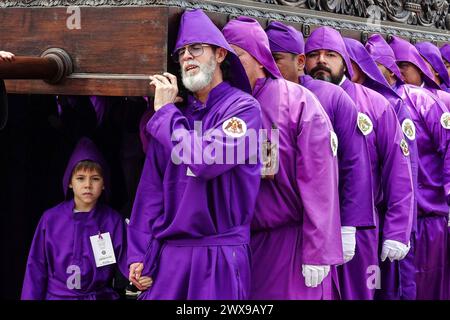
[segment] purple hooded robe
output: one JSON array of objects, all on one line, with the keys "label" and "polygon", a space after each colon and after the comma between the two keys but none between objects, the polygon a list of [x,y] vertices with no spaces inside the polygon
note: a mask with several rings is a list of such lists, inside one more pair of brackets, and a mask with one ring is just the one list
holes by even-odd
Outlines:
[{"label": "purple hooded robe", "polygon": [[[416,127],[419,159],[418,188],[417,198],[418,206],[417,232],[415,242],[415,263],[417,271],[416,275],[417,299],[448,299],[448,290],[445,280],[450,281],[450,277],[448,273],[448,247],[447,240],[448,236],[447,225],[449,208],[448,203],[450,196],[450,153],[448,149],[450,140],[450,126],[445,125],[450,115],[447,108],[438,98],[427,90],[416,86],[401,86],[397,91],[403,97],[412,103],[408,105]],[[431,79],[427,73],[432,74],[421,58],[416,48],[402,38],[390,43],[397,62],[406,61],[413,63],[421,70],[424,81],[432,86],[438,86],[435,82],[430,83]],[[443,91],[434,89],[439,92]]]},{"label": "purple hooded robe", "polygon": [[[408,244],[411,230],[412,191],[411,170],[408,158],[409,152],[407,145],[402,149],[401,147],[404,143],[401,129],[394,111],[386,99],[374,91],[345,79],[341,85],[354,101],[359,112],[358,119],[358,125],[360,129],[366,136],[370,154],[373,186],[372,190],[377,208],[384,203],[388,211],[376,213],[376,219],[379,220],[379,215],[384,214],[384,223],[381,242],[388,239]],[[378,264],[378,229],[358,230],[357,234],[356,249],[354,258],[339,268],[341,294],[344,299],[373,299],[377,284],[367,285],[370,274],[378,271],[370,269]],[[328,27],[322,27],[315,30],[308,39],[305,49],[306,54],[319,49],[331,50],[340,54],[344,61],[346,68],[346,75],[351,78],[353,73],[349,56],[342,38],[336,30]],[[403,223],[397,223],[398,219]]]},{"label": "purple hooded robe", "polygon": [[[190,94],[180,108],[170,103],[157,110],[146,126],[149,139],[144,167],[131,216],[128,237],[128,264],[143,262],[144,266],[143,274],[153,277],[153,287],[139,295],[139,299],[248,299],[250,291],[250,226],[260,181],[260,164],[258,160],[257,137],[251,142],[250,132],[258,132],[261,125],[260,107],[257,101],[248,94],[238,89],[249,90],[249,84],[244,70],[237,57],[220,32],[202,10],[183,12],[175,50],[192,43],[206,43],[227,49],[236,88],[224,81],[211,90],[204,104]],[[194,162],[174,158],[174,153],[179,145],[189,152],[183,156],[193,156],[189,149],[193,150]],[[243,135],[230,138],[227,126],[234,117]],[[232,161],[223,163],[222,155],[233,156]],[[245,155],[245,161],[239,162],[235,159],[237,155]],[[203,131],[206,137],[202,140],[199,131]],[[212,128],[213,142],[208,136]]]},{"label": "purple hooded robe", "polygon": [[[418,161],[417,144],[414,136],[410,132],[415,132],[409,111],[403,100],[388,83],[372,58],[361,43],[353,39],[348,38],[344,38],[347,50],[351,59],[366,75],[366,79],[363,85],[380,93],[390,102],[396,112],[400,124],[401,124],[405,140],[408,144],[410,152],[410,158],[414,190],[413,197],[414,201],[411,207],[412,229],[415,233],[416,228],[417,214],[416,209],[417,203],[415,195],[417,187]],[[414,251],[410,250],[407,257],[400,261],[391,262],[387,259],[384,263],[380,261],[381,275],[381,289],[376,291],[376,298],[381,299],[396,300],[401,298],[410,299],[414,296],[410,288],[415,288],[415,269],[406,263],[413,260]],[[380,222],[380,229],[383,229],[384,222],[382,218]],[[379,209],[382,213],[386,210],[383,205]],[[398,221],[399,225],[406,221]]]},{"label": "purple hooded robe", "polygon": [[[103,203],[101,199],[106,196],[110,189],[108,168],[103,158],[92,141],[86,138],[81,138],[70,159],[64,175],[63,184],[64,194],[70,199],[46,211],[43,215],[37,227],[30,250],[23,285],[21,299],[26,300],[79,300],[118,299],[119,295],[111,288],[116,263],[97,268],[89,237],[103,233],[109,232],[113,246],[117,264],[124,275],[128,276],[126,264],[126,225],[120,214]],[[102,168],[105,185],[105,193],[101,197],[93,210],[89,212],[74,212],[74,199],[70,197],[69,186],[73,171],[77,163],[84,160],[90,160],[98,163]],[[78,286],[77,282],[76,277],[80,280]]]},{"label": "purple hooded robe", "polygon": [[268,130],[276,128],[279,134],[278,139],[269,135],[269,143],[277,147],[272,159],[278,163],[278,170],[272,178],[263,179],[257,200],[254,218],[252,222],[252,237],[251,241],[252,255],[252,299],[331,299],[335,293],[330,274],[315,288],[307,288],[302,273],[302,264],[319,265],[335,265],[343,262],[338,195],[338,174],[336,151],[332,146],[334,133],[328,117],[315,96],[308,90],[294,83],[283,79],[271,55],[267,35],[256,20],[244,16],[231,21],[224,27],[223,32],[228,42],[245,50],[264,66],[268,77],[257,79],[252,95],[261,103],[263,128]]}]

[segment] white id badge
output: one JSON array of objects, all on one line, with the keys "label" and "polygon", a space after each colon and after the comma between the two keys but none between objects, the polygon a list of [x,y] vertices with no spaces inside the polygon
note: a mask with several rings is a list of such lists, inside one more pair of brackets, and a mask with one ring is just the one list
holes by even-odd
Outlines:
[{"label": "white id badge", "polygon": [[90,241],[91,243],[97,267],[100,267],[116,263],[116,260],[112,243],[109,232],[105,232],[107,233],[98,234],[90,237]]}]

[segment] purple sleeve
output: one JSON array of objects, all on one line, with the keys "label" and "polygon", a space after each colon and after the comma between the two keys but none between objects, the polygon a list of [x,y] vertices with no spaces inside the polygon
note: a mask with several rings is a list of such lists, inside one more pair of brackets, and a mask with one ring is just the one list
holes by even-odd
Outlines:
[{"label": "purple sleeve", "polygon": [[45,245],[45,216],[43,216],[37,227],[30,250],[28,258],[22,290],[21,297],[22,300],[45,300],[47,289],[48,273]]},{"label": "purple sleeve", "polygon": [[[232,106],[234,113],[231,109],[225,112],[224,118],[217,119],[208,129],[211,134],[212,139],[202,139],[198,137],[196,132],[191,128],[187,119],[174,104],[170,104],[166,105],[156,112],[147,125],[147,130],[166,150],[173,151],[176,145],[178,149],[189,150],[194,152],[188,152],[188,162],[183,157],[183,161],[189,168],[196,177],[208,180],[216,177],[231,169],[236,165],[251,159],[256,165],[258,153],[257,138],[257,133],[261,125],[261,117],[259,105],[254,99],[249,99],[245,98],[238,102],[233,102]],[[222,127],[224,122],[233,117],[240,118],[245,124],[248,130],[243,137],[231,138],[226,135]],[[239,157],[239,161],[225,161],[224,156],[234,155],[234,158]],[[203,132],[204,137],[207,132]],[[256,143],[249,143],[252,141]]]},{"label": "purple sleeve", "polygon": [[393,240],[408,244],[412,226],[414,210],[413,205],[414,200],[413,195],[412,174],[410,161],[407,149],[403,150],[401,144],[404,136],[394,110],[389,104],[377,121],[378,130],[377,135],[378,154],[380,155],[382,184],[384,200],[386,207],[385,217],[383,229],[383,240]]},{"label": "purple sleeve", "polygon": [[365,138],[357,127],[357,120],[358,112],[351,98],[343,92],[336,103],[338,110],[335,114],[333,127],[339,139],[338,155],[339,161],[339,182],[341,218],[341,226],[368,227],[375,227],[374,212],[374,203],[372,189],[371,167],[369,153]]},{"label": "purple sleeve", "polygon": [[297,156],[296,165],[296,180],[303,207],[303,223],[302,260],[303,264],[322,265],[333,265],[343,263],[339,210],[338,177],[337,158],[333,156],[330,144],[330,139],[332,128],[327,116],[317,102],[306,100],[307,106],[303,106],[303,114],[299,121],[300,125],[296,141]]},{"label": "purple sleeve", "polygon": [[140,181],[137,190],[128,228],[127,237],[128,241],[127,258],[127,265],[137,262],[144,262],[144,259],[154,239],[151,231],[153,223],[157,217],[163,214],[163,190],[162,175],[159,169],[157,155],[158,149],[158,144],[154,139],[150,139],[146,158]]},{"label": "purple sleeve", "polygon": [[449,148],[450,142],[450,129],[446,129],[441,122],[441,118],[444,113],[447,112],[446,107],[437,102],[431,107],[427,109],[427,111],[422,110],[421,114],[428,129],[431,134],[433,140],[439,154],[443,160],[443,169],[442,176],[444,188],[445,193],[447,197],[447,201],[449,201],[450,193],[450,152]]}]

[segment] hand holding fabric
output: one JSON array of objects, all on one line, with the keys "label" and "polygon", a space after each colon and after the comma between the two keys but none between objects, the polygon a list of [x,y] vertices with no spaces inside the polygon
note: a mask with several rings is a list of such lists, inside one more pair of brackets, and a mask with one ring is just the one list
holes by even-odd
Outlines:
[{"label": "hand holding fabric", "polygon": [[305,279],[305,286],[314,288],[321,284],[322,282],[328,274],[330,270],[330,266],[328,265],[307,265],[303,264],[302,267],[302,273]]},{"label": "hand holding fabric", "polygon": [[0,61],[7,61],[11,62],[13,61],[15,56],[12,53],[4,51],[0,51]]},{"label": "hand holding fabric", "polygon": [[406,245],[400,242],[393,240],[385,240],[383,244],[381,255],[381,261],[385,261],[388,257],[391,262],[395,260],[402,260],[408,253],[410,248],[410,244]]}]

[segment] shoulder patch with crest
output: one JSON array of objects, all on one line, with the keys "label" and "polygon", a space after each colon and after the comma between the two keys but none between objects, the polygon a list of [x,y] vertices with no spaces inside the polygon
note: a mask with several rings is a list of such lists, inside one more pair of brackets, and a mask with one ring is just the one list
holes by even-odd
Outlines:
[{"label": "shoulder patch with crest", "polygon": [[222,126],[222,129],[227,136],[232,136],[230,137],[238,138],[244,136],[247,130],[247,126],[245,122],[241,119],[237,117],[232,117],[224,122]]},{"label": "shoulder patch with crest", "polygon": [[444,112],[441,117],[440,120],[442,126],[446,129],[450,129],[450,113],[448,112]]},{"label": "shoulder patch with crest", "polygon": [[410,119],[405,119],[402,123],[402,129],[403,133],[407,136],[409,140],[415,140],[416,135],[416,131],[415,126],[412,120]]},{"label": "shoulder patch with crest", "polygon": [[338,147],[338,138],[334,131],[330,131],[330,144],[333,156],[335,156],[337,155]]},{"label": "shoulder patch with crest", "polygon": [[400,147],[402,151],[405,156],[409,156],[410,153],[408,144],[405,139],[402,139],[400,143]]},{"label": "shoulder patch with crest", "polygon": [[366,114],[359,112],[358,111],[358,116],[357,123],[358,127],[363,134],[364,135],[366,135],[370,134],[373,130],[373,124],[370,118]]}]

